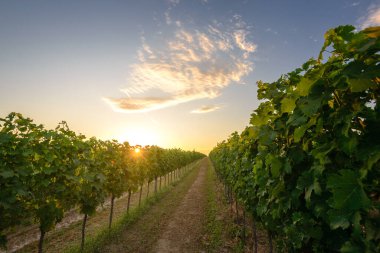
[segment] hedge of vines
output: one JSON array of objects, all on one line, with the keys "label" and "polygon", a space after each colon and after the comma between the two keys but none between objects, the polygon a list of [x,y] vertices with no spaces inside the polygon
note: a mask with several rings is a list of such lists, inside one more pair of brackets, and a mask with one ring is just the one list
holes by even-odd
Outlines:
[{"label": "hedge of vines", "polygon": [[[41,235],[39,251],[42,251],[42,244],[45,233],[53,228],[63,217],[65,211],[77,207],[84,216],[84,226],[88,215],[92,215],[108,196],[112,201],[126,192],[136,191],[139,186],[165,175],[204,156],[203,154],[193,151],[184,151],[180,149],[164,149],[157,146],[140,147],[141,152],[135,153],[134,148],[126,142],[121,144],[116,141],[103,141],[93,138],[88,139],[83,135],[71,131],[65,122],[60,123],[55,130],[48,130],[18,113],[11,113],[5,118],[0,118],[0,246],[6,246],[6,230],[27,220],[34,219],[39,225]],[[110,225],[112,221],[112,210],[110,216]]]},{"label": "hedge of vines", "polygon": [[379,102],[380,88],[380,27],[373,27],[357,32],[353,26],[341,26],[326,32],[324,44],[317,60],[311,59],[294,71],[280,77],[277,81],[270,83],[258,82],[258,99],[263,100],[259,106],[251,115],[250,124],[241,134],[233,133],[229,139],[218,144],[209,154],[219,176],[235,193],[239,201],[268,232],[275,241],[278,251],[303,252],[380,252],[380,106]]}]

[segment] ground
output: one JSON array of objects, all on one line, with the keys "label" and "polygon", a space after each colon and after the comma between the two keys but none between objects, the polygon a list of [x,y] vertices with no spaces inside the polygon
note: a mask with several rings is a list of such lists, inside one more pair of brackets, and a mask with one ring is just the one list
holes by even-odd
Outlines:
[{"label": "ground", "polygon": [[164,230],[153,251],[158,253],[173,252],[198,252],[202,247],[203,222],[205,219],[205,208],[206,204],[205,193],[205,180],[207,167],[208,165],[206,159],[202,163],[196,179],[173,214],[171,219]]}]

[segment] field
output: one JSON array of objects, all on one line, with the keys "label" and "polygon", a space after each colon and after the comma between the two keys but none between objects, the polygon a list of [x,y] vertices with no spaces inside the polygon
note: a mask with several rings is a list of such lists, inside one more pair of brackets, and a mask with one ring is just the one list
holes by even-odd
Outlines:
[{"label": "field", "polygon": [[[196,1],[173,0],[157,1],[95,1],[91,4],[69,0],[64,3],[50,2],[46,6],[21,4],[16,1],[0,2],[0,102],[0,168],[0,253],[28,253],[195,252],[236,253],[311,252],[376,253],[380,249],[380,4],[363,1],[343,4],[333,1],[287,3],[266,1]],[[256,14],[247,19],[260,26],[247,23],[240,13],[248,17],[248,7]],[[321,27],[326,30],[321,47],[314,34],[321,35]],[[122,66],[129,64],[128,78],[123,79]],[[327,28],[344,20],[357,23]],[[245,76],[253,85],[229,86],[234,83],[246,84]],[[52,126],[61,117],[67,120]],[[298,62],[313,53],[315,57]],[[258,34],[256,45],[252,36]],[[111,89],[122,91],[122,96]],[[128,60],[120,58],[126,53]],[[129,84],[121,89],[122,82]]]}]

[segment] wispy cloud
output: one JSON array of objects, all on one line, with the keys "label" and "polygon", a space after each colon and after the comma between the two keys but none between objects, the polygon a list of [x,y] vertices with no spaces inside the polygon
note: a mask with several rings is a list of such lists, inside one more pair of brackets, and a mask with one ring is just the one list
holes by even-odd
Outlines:
[{"label": "wispy cloud", "polygon": [[371,5],[368,9],[368,13],[366,16],[359,19],[359,27],[362,29],[372,26],[380,26],[380,5]]},{"label": "wispy cloud", "polygon": [[165,19],[166,24],[168,25],[172,24],[172,21],[170,15],[170,9],[168,10],[164,13]]},{"label": "wispy cloud", "polygon": [[144,112],[148,111],[152,108],[154,108],[158,109],[170,106],[177,104],[175,99],[168,97],[170,98],[150,97],[143,97],[139,98],[104,98],[103,100],[111,106],[114,110],[119,112],[134,111]]},{"label": "wispy cloud", "polygon": [[104,99],[114,110],[124,112],[139,112],[155,110],[198,99],[211,99],[219,96],[223,88],[233,83],[242,82],[242,78],[252,71],[251,55],[256,49],[256,45],[248,40],[249,30],[239,15],[234,17],[229,24],[225,25],[216,22],[202,29],[187,29],[182,25],[173,26],[174,32],[172,38],[168,40],[163,48],[156,48],[149,45],[142,37],[142,45],[138,52],[138,63],[131,65],[127,88],[122,90],[126,97],[118,98],[108,98]]},{"label": "wispy cloud", "polygon": [[190,112],[193,113],[199,114],[203,113],[207,113],[215,111],[219,109],[220,109],[220,107],[216,105],[205,105],[200,108],[196,109]]},{"label": "wispy cloud", "polygon": [[180,2],[180,0],[170,0],[168,1],[169,3],[170,4],[174,6],[179,4]]},{"label": "wispy cloud", "polygon": [[359,2],[354,2],[353,3],[352,2],[350,6],[352,7],[355,7],[359,5],[361,3]]},{"label": "wispy cloud", "polygon": [[269,33],[271,33],[275,35],[278,35],[278,32],[277,31],[272,29],[273,28],[267,28],[265,31]]},{"label": "wispy cloud", "polygon": [[[178,5],[180,2],[180,0],[168,0],[169,7],[168,8],[164,13],[165,21],[167,25],[171,25],[173,23],[171,18],[170,13],[174,7]],[[178,22],[179,22],[181,21],[176,21],[177,26],[178,26]]]},{"label": "wispy cloud", "polygon": [[312,40],[314,42],[318,42],[318,40],[314,37],[311,35],[310,34],[309,39]]}]

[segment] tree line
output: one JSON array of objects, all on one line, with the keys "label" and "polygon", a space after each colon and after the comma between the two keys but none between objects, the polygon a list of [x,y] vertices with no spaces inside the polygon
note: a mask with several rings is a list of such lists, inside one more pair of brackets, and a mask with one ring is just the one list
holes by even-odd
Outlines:
[{"label": "tree line", "polygon": [[87,138],[82,134],[78,134],[70,130],[66,122],[62,122],[53,130],[45,129],[43,125],[35,124],[32,119],[24,117],[19,113],[10,113],[6,118],[0,118],[0,245],[6,247],[6,231],[10,228],[20,224],[27,220],[33,220],[39,224],[40,233],[39,252],[42,252],[44,236],[50,230],[63,218],[65,212],[73,208],[78,208],[79,212],[84,215],[82,231],[82,249],[84,244],[85,227],[88,216],[96,213],[96,208],[105,202],[106,198],[110,198],[111,204],[109,220],[109,228],[112,224],[113,206],[114,200],[128,192],[128,202],[127,211],[129,211],[129,202],[131,193],[140,189],[140,204],[143,184],[155,181],[155,192],[158,186],[158,178],[161,187],[161,178],[165,175],[165,181],[171,179],[166,175],[177,176],[181,172],[180,168],[204,156],[203,154],[193,151],[184,151],[180,149],[165,149],[157,146],[131,147],[128,142],[120,143],[114,140],[103,141],[95,138]]}]

